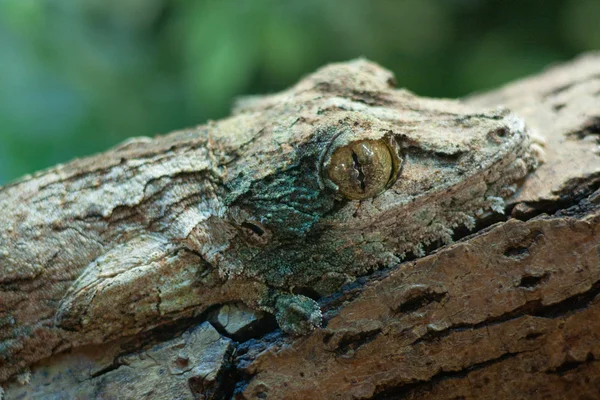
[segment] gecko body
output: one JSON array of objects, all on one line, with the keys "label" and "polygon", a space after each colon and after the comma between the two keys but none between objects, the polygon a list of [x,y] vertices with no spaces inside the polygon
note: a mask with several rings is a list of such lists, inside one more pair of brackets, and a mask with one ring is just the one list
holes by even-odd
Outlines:
[{"label": "gecko body", "polygon": [[38,360],[64,350],[132,335],[175,319],[198,314],[214,305],[234,301],[273,313],[284,332],[303,334],[320,325],[321,313],[315,298],[334,292],[357,276],[397,264],[409,253],[422,256],[424,247],[434,242],[451,242],[454,228],[473,227],[477,219],[492,212],[503,212],[505,200],[516,193],[519,183],[537,165],[523,120],[504,110],[478,111],[456,101],[424,98],[394,87],[392,73],[370,62],[361,60],[324,67],[282,93],[241,101],[229,118],[164,136],[131,140],[105,153],[58,166],[0,188],[0,382]]}]

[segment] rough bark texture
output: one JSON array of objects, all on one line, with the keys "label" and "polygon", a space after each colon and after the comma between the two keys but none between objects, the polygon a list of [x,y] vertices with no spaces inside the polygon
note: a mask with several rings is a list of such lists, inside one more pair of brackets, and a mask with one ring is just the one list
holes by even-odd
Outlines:
[{"label": "rough bark texture", "polygon": [[[161,398],[320,399],[336,398],[393,399],[600,399],[600,230],[600,161],[597,136],[600,131],[600,55],[589,55],[507,87],[464,100],[476,106],[506,106],[524,118],[545,139],[545,163],[528,179],[512,204],[512,219],[482,222],[479,231],[429,255],[375,273],[346,286],[343,291],[320,301],[327,325],[307,336],[294,338],[277,332],[263,335],[274,324],[263,317],[262,328],[236,338],[241,344],[222,336],[228,332],[224,322],[215,330],[201,315],[195,319],[180,319],[188,314],[177,315],[179,322],[138,336],[92,345],[44,360],[33,369],[30,385],[11,384],[7,389],[7,398],[31,398],[54,395],[58,398]],[[179,253],[176,257],[195,257]],[[109,228],[98,231],[110,234]]]},{"label": "rough bark texture", "polygon": [[115,340],[205,312],[212,306],[234,301],[274,314],[281,329],[290,334],[305,334],[321,324],[322,312],[315,299],[338,291],[342,285],[376,269],[395,266],[410,252],[424,256],[424,247],[439,240],[449,243],[454,229],[505,208],[505,199],[514,195],[519,182],[537,164],[523,120],[507,112],[482,110],[455,101],[422,98],[392,86],[392,74],[374,63],[360,60],[323,67],[284,92],[246,103],[229,118],[157,138],[131,141],[101,154],[49,169],[0,189],[0,382],[45,357],[90,344]]}]

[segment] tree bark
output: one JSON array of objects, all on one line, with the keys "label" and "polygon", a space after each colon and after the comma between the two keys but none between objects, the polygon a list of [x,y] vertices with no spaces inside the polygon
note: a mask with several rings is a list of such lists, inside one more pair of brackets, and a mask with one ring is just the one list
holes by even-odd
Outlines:
[{"label": "tree bark", "polygon": [[69,353],[52,356],[34,367],[31,375],[20,377],[30,384],[11,383],[6,389],[5,398],[142,398],[330,399],[600,399],[600,163],[598,141],[600,130],[600,54],[590,54],[494,91],[466,98],[465,102],[480,107],[505,106],[521,116],[544,140],[545,162],[533,175],[528,177],[511,208],[511,218],[479,224],[478,230],[428,255],[371,275],[320,302],[327,324],[308,336],[292,337],[276,332],[263,334],[273,326],[268,317],[251,314],[253,321],[262,319],[252,333],[228,339],[224,326],[213,327],[215,320],[206,314],[196,317],[182,314],[177,322],[142,335],[87,346]]}]

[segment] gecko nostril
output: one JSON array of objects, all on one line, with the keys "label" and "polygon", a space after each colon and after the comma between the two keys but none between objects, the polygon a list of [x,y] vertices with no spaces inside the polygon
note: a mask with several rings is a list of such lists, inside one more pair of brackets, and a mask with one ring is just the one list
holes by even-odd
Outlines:
[{"label": "gecko nostril", "polygon": [[487,135],[489,139],[498,144],[502,143],[504,139],[511,136],[511,132],[505,127],[502,127],[489,131]]}]

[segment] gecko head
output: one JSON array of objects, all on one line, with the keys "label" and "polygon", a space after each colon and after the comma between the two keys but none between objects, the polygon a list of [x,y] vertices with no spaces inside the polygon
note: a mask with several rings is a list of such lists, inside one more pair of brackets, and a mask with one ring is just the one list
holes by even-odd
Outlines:
[{"label": "gecko head", "polygon": [[[450,243],[454,229],[460,226],[473,227],[476,219],[488,213],[504,211],[504,199],[514,194],[518,183],[535,165],[525,127],[521,120],[505,110],[486,112],[472,109],[456,101],[423,98],[390,87],[391,74],[371,63],[360,61],[355,67],[329,70],[334,79],[327,81],[320,72],[297,85],[293,92],[265,99],[261,115],[265,120],[261,132],[246,150],[243,163],[237,163],[228,183],[228,219],[237,230],[236,237],[227,244],[228,260],[241,260],[237,271],[278,287],[309,287],[318,293],[328,293],[354,277],[377,268],[395,265],[409,253],[422,255],[424,247],[433,243]],[[250,114],[245,117],[256,119],[258,114]]]}]

